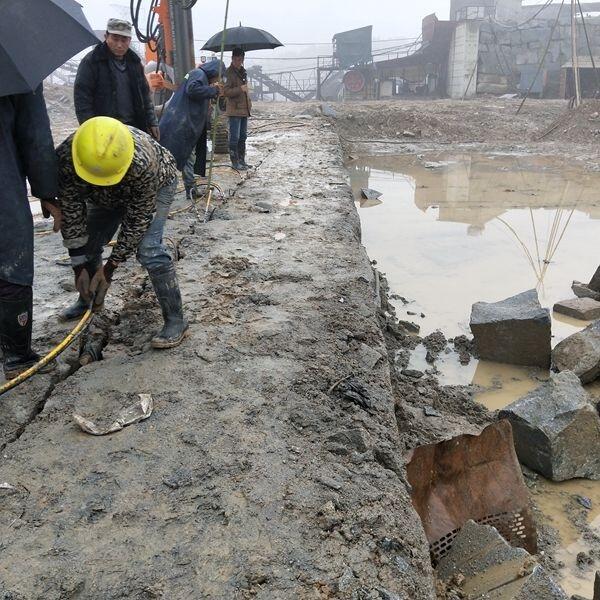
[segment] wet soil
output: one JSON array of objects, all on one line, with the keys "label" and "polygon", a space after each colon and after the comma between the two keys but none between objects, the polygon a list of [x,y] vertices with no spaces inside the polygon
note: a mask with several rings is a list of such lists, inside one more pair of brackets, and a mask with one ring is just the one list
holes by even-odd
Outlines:
[{"label": "wet soil", "polygon": [[[511,150],[553,122],[565,106],[559,102],[532,103],[517,124],[511,124],[505,104],[494,99],[467,103],[418,103],[403,105],[335,105],[341,113],[360,111],[372,129],[319,117],[316,105],[258,105],[249,158],[260,167],[245,178],[221,170],[218,180],[226,192],[210,223],[202,224],[194,212],[180,212],[169,221],[168,233],[182,253],[177,270],[192,334],[178,350],[154,353],[148,342],[162,321],[146,276],[133,262],[119,273],[110,293],[104,360],[77,370],[77,348],[64,358],[58,376],[39,376],[2,398],[0,405],[1,464],[0,485],[0,591],[13,599],[122,598],[275,598],[429,599],[436,594],[425,536],[410,501],[402,467],[406,449],[480,429],[495,417],[475,399],[477,385],[444,386],[440,372],[416,374],[408,364],[419,340],[392,296],[406,294],[375,273],[361,241],[361,228],[335,125],[343,135],[379,136],[389,127],[378,115],[409,109],[415,130],[422,119],[431,122],[430,148],[441,153],[447,141],[481,139],[488,148]],[[55,235],[36,238],[36,346],[44,350],[61,340],[68,327],[57,323],[53,314],[73,299],[69,269],[55,261],[65,255]],[[92,416],[117,399],[140,393],[152,393],[156,405],[151,418],[108,437],[94,438],[78,431],[71,418],[73,410]],[[554,565],[557,533],[539,518],[546,561]],[[58,107],[54,125],[58,140],[72,128],[72,115]],[[379,153],[416,152],[420,144],[377,145]],[[475,129],[464,129],[466,117],[479,107],[484,115]],[[581,144],[570,154],[590,160],[596,149]],[[424,352],[445,356],[435,338],[423,344]],[[345,158],[361,149],[344,141]],[[469,340],[454,345],[466,355]],[[548,154],[559,150],[548,142]]]},{"label": "wet soil", "polygon": [[[183,255],[177,266],[191,335],[181,347],[165,353],[150,350],[149,340],[162,321],[146,276],[133,262],[117,274],[107,305],[115,313],[103,359],[80,369],[63,381],[39,377],[3,397],[0,411],[3,435],[0,499],[0,587],[5,597],[33,599],[84,598],[433,598],[434,587],[426,540],[410,501],[402,472],[402,444],[398,433],[391,375],[375,297],[375,276],[360,240],[360,228],[337,139],[329,124],[319,120],[288,131],[256,133],[249,156],[260,167],[242,180],[231,174],[221,179],[227,198],[207,225],[192,212],[181,212],[170,219],[167,234],[176,241]],[[55,322],[54,313],[72,299],[69,268],[55,262],[65,254],[54,235],[37,238],[36,346],[44,350],[59,340],[68,328]],[[71,417],[74,411],[92,418],[118,399],[141,393],[153,394],[155,408],[151,418],[108,437],[91,437],[78,430]],[[366,401],[357,403],[338,391],[337,382],[350,376]]]}]

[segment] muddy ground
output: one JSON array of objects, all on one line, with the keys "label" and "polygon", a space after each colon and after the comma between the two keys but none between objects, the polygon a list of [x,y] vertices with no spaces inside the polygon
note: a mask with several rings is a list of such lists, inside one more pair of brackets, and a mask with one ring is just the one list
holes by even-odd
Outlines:
[{"label": "muddy ground", "polygon": [[[343,163],[345,155],[364,150],[347,140],[388,138],[392,142],[375,147],[381,152],[414,152],[421,141],[440,146],[454,139],[513,150],[517,132],[520,144],[545,144],[549,152],[559,152],[560,142],[534,140],[557,120],[565,103],[532,101],[516,125],[508,123],[506,101],[487,99],[466,103],[336,104],[337,119],[322,118],[316,104],[258,105],[249,158],[258,168],[243,177],[219,167],[216,177],[224,192],[209,223],[202,223],[204,211],[182,210],[169,221],[167,235],[180,254],[177,269],[192,334],[179,349],[163,352],[150,350],[149,340],[162,321],[147,277],[132,260],[116,277],[104,315],[95,322],[108,338],[103,360],[77,369],[77,345],[64,356],[54,376],[38,376],[0,399],[0,590],[6,599],[129,598],[351,598],[357,600],[435,598],[435,588],[426,539],[411,504],[402,466],[408,448],[480,428],[494,417],[473,401],[470,388],[440,388],[434,375],[417,378],[403,373],[397,357],[418,343],[406,327],[398,324],[386,299],[385,280],[376,275],[360,240],[360,223]],[[44,351],[62,339],[67,329],[53,315],[73,298],[63,248],[54,235],[36,237],[36,345]],[[96,438],[82,433],[71,419],[74,411],[92,418],[108,418],[143,392],[153,395],[155,406],[151,418],[109,436]],[[72,127],[72,117],[59,96],[52,117],[57,140]],[[593,165],[593,138],[569,147],[570,157],[583,156]],[[541,535],[547,563],[551,563],[552,533]],[[485,115],[479,126],[464,125],[475,110]],[[405,142],[404,129],[420,136]]]}]

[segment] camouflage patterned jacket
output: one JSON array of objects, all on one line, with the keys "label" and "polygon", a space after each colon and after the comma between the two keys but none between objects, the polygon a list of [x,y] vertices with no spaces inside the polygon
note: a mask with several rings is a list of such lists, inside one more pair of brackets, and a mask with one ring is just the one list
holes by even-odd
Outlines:
[{"label": "camouflage patterned jacket", "polygon": [[88,240],[87,215],[87,201],[101,207],[119,210],[124,209],[124,214],[116,245],[110,258],[117,263],[123,262],[135,252],[151,222],[156,208],[156,199],[158,190],[172,181],[177,175],[175,160],[169,151],[164,148],[149,135],[133,127],[129,127],[134,139],[135,149],[133,161],[123,180],[118,185],[106,187],[92,185],[79,178],[76,174],[71,156],[71,150],[73,135],[69,136],[57,149],[59,165],[59,195],[63,216],[62,232],[64,244],[71,254],[81,254]]}]

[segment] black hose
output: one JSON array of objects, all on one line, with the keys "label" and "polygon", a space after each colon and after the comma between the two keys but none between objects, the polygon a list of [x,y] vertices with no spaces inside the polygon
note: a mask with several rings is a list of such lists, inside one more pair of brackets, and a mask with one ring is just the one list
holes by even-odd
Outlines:
[{"label": "black hose", "polygon": [[157,52],[157,39],[160,29],[160,24],[156,23],[157,14],[155,10],[159,7],[160,0],[151,0],[150,6],[146,21],[145,31],[140,30],[140,14],[142,6],[142,0],[130,0],[130,8],[131,20],[137,37],[140,42],[148,45],[152,52]]}]

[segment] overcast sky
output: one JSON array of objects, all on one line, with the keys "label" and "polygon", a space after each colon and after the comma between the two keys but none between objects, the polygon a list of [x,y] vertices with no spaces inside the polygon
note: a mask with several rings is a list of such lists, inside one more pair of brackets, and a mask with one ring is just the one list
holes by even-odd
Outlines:
[{"label": "overcast sky", "polygon": [[[311,43],[329,43],[335,33],[363,26],[373,25],[373,40],[389,40],[373,45],[377,49],[403,45],[405,38],[415,38],[420,34],[422,17],[435,12],[440,20],[449,19],[450,0],[255,0],[230,0],[228,26],[242,24],[268,30],[283,43],[295,45],[273,51],[261,51],[247,56],[247,64],[262,62],[270,72],[276,67],[282,69],[314,65],[314,61],[289,61],[290,57],[330,54],[331,46],[301,46],[296,44]],[[221,30],[224,22],[225,0],[199,0],[193,10],[194,32],[197,56],[201,55],[200,49],[204,40]],[[95,29],[103,29],[110,16],[127,16],[129,12],[129,2],[125,0],[77,0],[83,5],[86,16]],[[268,55],[272,60],[267,61],[259,60]],[[540,0],[533,0],[526,3],[538,3]],[[147,16],[147,9],[142,12]]]}]

